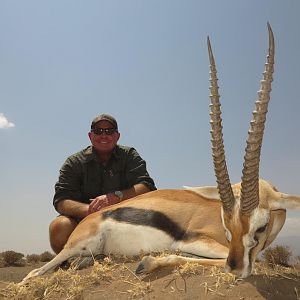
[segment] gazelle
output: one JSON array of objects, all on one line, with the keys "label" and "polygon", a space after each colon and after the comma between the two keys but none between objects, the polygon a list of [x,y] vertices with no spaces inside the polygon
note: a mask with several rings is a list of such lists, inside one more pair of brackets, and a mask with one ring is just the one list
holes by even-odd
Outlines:
[{"label": "gazelle", "polygon": [[285,194],[278,191],[269,182],[259,179],[259,161],[268,104],[270,96],[274,59],[274,36],[268,23],[269,39],[269,51],[255,109],[251,123],[246,146],[242,179],[241,183],[231,185],[226,165],[222,133],[222,124],[215,63],[210,43],[208,38],[208,48],[210,64],[211,122],[212,149],[215,173],[217,180],[217,187],[207,187],[189,188],[185,190],[160,190],[141,195],[91,214],[82,220],[71,235],[63,250],[52,260],[40,268],[32,271],[23,279],[23,283],[32,277],[41,275],[55,268],[65,261],[75,256],[86,256],[102,254],[106,255],[113,254],[131,256],[137,255],[141,252],[146,253],[168,250],[179,250],[195,257],[172,255],[164,257],[145,256],[139,264],[136,270],[137,274],[150,272],[159,267],[181,264],[187,261],[195,261],[205,265],[225,265],[225,270],[233,273],[242,278],[250,276],[257,254],[274,240],[284,224],[286,216],[286,208],[300,208],[300,196]]}]

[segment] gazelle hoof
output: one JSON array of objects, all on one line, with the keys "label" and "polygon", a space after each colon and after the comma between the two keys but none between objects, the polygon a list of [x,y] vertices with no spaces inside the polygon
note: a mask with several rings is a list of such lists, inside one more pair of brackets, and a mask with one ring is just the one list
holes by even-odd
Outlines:
[{"label": "gazelle hoof", "polygon": [[135,271],[135,274],[139,274],[139,275],[144,273],[144,264],[141,262],[140,262]]},{"label": "gazelle hoof", "polygon": [[141,274],[148,273],[155,269],[154,265],[155,259],[154,257],[150,256],[145,256],[139,264],[137,268],[136,269],[135,273],[137,274]]}]

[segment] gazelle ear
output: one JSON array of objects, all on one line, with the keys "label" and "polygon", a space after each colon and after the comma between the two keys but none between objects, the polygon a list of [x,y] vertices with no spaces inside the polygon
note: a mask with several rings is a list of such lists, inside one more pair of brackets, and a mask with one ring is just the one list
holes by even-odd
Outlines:
[{"label": "gazelle ear", "polygon": [[220,200],[219,191],[218,193],[218,188],[215,186],[194,187],[192,187],[184,186],[185,189],[190,190],[195,192],[201,196],[208,199],[216,200]]},{"label": "gazelle ear", "polygon": [[270,207],[272,210],[281,209],[300,209],[300,196],[287,194],[279,192],[276,192],[275,194],[276,196],[268,200]]}]

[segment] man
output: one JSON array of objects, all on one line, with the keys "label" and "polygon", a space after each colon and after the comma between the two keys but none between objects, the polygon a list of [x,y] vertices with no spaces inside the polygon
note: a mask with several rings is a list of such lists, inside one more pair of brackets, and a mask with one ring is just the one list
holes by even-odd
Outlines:
[{"label": "man", "polygon": [[103,208],[120,202],[121,201],[156,189],[154,182],[147,172],[146,163],[140,156],[134,148],[117,145],[120,136],[116,119],[108,114],[101,114],[94,119],[91,124],[91,130],[88,135],[91,142],[91,146],[67,158],[60,171],[59,179],[55,186],[55,193],[53,201],[54,207],[61,214],[49,226],[50,243],[52,248],[55,253],[59,253],[63,248],[69,236],[81,220],[88,215]]}]

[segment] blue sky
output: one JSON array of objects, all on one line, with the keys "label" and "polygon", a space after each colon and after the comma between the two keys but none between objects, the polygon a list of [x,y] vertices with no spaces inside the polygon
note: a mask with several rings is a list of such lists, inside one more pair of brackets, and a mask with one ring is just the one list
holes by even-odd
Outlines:
[{"label": "blue sky", "polygon": [[[50,249],[48,241],[48,224],[57,215],[51,203],[59,169],[67,156],[89,145],[87,134],[92,118],[102,112],[112,113],[118,120],[122,144],[134,146],[147,162],[149,171],[158,188],[180,188],[184,185],[196,186],[215,185],[210,146],[209,103],[209,66],[207,53],[206,38],[210,37],[217,65],[222,106],[225,147],[228,167],[232,183],[240,181],[247,132],[266,58],[268,42],[267,24],[268,20],[273,28],[276,44],[276,61],[274,79],[261,159],[260,176],[274,183],[282,192],[300,194],[299,130],[300,38],[299,0],[208,1],[146,0],[68,1],[23,1],[5,0],[0,2],[0,195],[1,202],[0,219],[0,251],[13,250],[25,253],[39,253]],[[299,244],[300,212],[288,211],[288,220],[277,241],[290,245],[295,254],[300,254]]]}]

